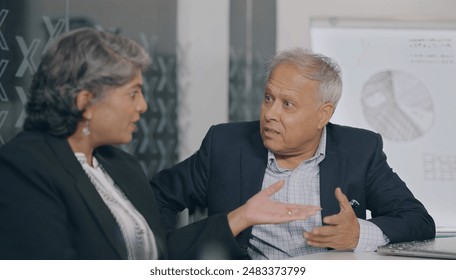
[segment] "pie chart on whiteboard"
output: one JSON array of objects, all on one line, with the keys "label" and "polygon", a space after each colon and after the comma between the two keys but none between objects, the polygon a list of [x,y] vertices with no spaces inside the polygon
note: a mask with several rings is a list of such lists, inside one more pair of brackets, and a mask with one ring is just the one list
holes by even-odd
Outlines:
[{"label": "pie chart on whiteboard", "polygon": [[363,112],[369,124],[384,137],[392,141],[401,142],[405,142],[413,140],[422,136],[430,130],[434,122],[435,113],[431,94],[421,80],[414,75],[404,71],[394,71],[390,70],[378,73],[372,76],[364,85],[362,89],[361,98]]}]

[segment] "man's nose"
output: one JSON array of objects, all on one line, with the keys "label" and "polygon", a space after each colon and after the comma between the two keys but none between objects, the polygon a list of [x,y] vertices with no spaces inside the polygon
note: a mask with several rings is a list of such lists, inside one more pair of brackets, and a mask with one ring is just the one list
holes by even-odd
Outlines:
[{"label": "man's nose", "polygon": [[265,116],[267,120],[277,120],[279,117],[281,109],[280,107],[280,103],[276,101],[274,101],[274,102],[265,108]]}]

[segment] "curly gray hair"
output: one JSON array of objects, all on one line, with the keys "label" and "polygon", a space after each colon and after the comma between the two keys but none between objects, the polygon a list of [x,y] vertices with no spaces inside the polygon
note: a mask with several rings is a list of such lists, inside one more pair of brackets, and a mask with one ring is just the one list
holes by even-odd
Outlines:
[{"label": "curly gray hair", "polygon": [[82,118],[82,111],[77,108],[75,100],[80,91],[87,90],[94,94],[94,99],[99,100],[104,96],[106,89],[123,85],[132,80],[139,70],[144,72],[150,64],[151,60],[147,52],[134,41],[122,36],[89,28],[82,28],[71,31],[60,36],[48,49],[44,55],[38,68],[33,77],[29,99],[26,105],[27,116],[24,125],[24,129],[35,129],[59,137],[66,137],[74,133],[78,123]]}]

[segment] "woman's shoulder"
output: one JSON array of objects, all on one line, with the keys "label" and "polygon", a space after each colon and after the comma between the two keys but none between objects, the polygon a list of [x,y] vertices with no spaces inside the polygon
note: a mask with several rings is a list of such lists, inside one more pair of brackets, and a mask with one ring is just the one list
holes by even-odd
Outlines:
[{"label": "woman's shoulder", "polygon": [[24,131],[19,133],[12,139],[0,148],[0,169],[2,169],[2,173],[7,172],[18,174],[22,177],[27,176],[25,177],[42,178],[48,181],[55,167],[61,166],[61,163],[57,159],[44,135],[27,131]]},{"label": "woman's shoulder", "polygon": [[30,155],[30,153],[37,152],[42,152],[45,145],[45,139],[44,135],[38,132],[32,131],[21,131],[10,140],[3,145],[0,149],[0,156],[14,155],[18,156],[22,154]]}]

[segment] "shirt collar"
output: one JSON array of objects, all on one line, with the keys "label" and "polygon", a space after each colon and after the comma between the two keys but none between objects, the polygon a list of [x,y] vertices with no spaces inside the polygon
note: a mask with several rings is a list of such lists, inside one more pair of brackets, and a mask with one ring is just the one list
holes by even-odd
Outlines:
[{"label": "shirt collar", "polygon": [[[87,164],[88,166],[88,162],[86,157],[84,153],[79,152],[75,152],[77,153],[74,153],[76,157],[80,163],[81,165],[83,164]],[[98,168],[99,164],[96,158],[94,156],[92,159],[92,165],[94,169]]]}]

